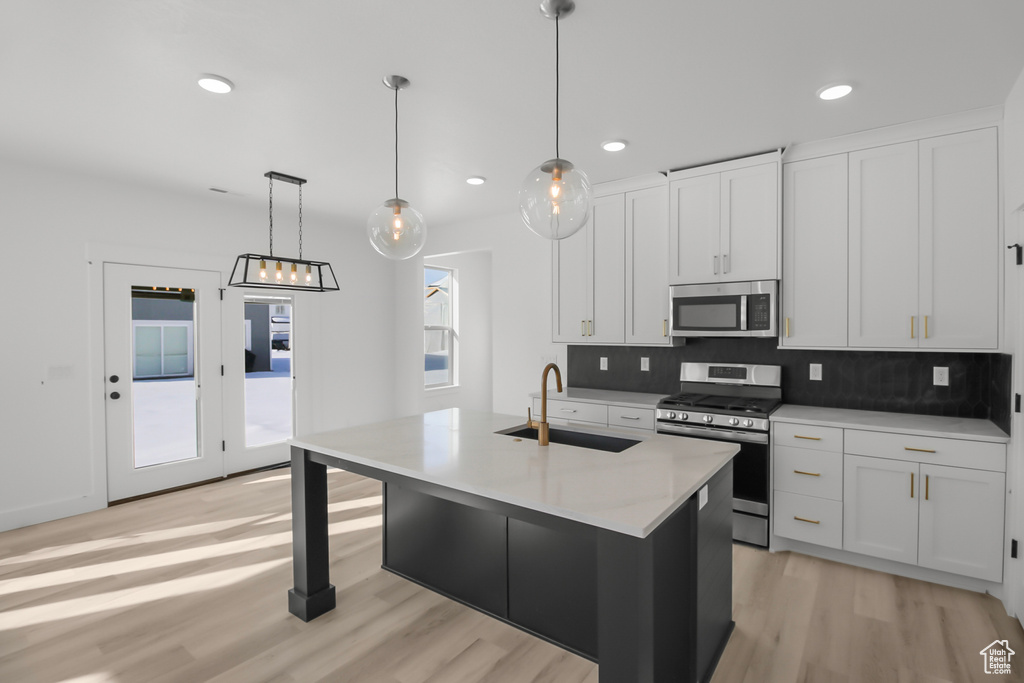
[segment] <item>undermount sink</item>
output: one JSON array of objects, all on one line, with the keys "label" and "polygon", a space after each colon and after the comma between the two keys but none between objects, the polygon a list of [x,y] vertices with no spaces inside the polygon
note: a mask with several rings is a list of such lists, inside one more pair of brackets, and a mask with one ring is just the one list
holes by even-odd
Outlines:
[{"label": "undermount sink", "polygon": [[[610,452],[620,453],[641,441],[638,440],[552,428],[549,431],[549,442]],[[496,433],[517,438],[538,440],[538,429],[519,425]]]}]

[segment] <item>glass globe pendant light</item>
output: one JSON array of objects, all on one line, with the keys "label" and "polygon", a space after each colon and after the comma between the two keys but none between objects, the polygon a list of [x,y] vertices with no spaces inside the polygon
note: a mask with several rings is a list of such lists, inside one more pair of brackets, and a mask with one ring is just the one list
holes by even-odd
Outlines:
[{"label": "glass globe pendant light", "polygon": [[419,253],[425,243],[426,233],[426,224],[422,215],[410,206],[409,202],[398,197],[398,92],[409,85],[409,80],[401,76],[391,75],[383,79],[384,85],[395,91],[395,196],[387,200],[370,214],[367,226],[369,240],[374,249],[385,257],[397,260],[407,259]]},{"label": "glass globe pendant light", "polygon": [[541,13],[546,17],[555,21],[556,43],[555,67],[556,77],[555,120],[555,158],[547,160],[528,174],[522,184],[519,192],[520,212],[524,222],[530,230],[544,238],[555,240],[563,239],[574,234],[584,226],[589,218],[591,201],[591,184],[585,173],[559,155],[559,19],[569,15],[575,8],[574,0],[544,0],[540,6]]}]

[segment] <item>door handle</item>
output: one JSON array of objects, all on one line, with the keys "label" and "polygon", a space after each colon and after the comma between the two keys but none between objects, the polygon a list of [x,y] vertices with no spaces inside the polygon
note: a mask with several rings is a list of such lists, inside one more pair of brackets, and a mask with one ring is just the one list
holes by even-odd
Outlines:
[{"label": "door handle", "polygon": [[723,267],[723,274],[727,274],[730,270],[729,263],[729,255],[725,253],[722,257]]},{"label": "door handle", "polygon": [[813,520],[797,516],[794,516],[794,520],[814,524],[820,524],[820,520]]},{"label": "door handle", "polygon": [[910,497],[914,499],[914,476],[915,476],[913,472],[911,472],[910,487]]},{"label": "door handle", "polygon": [[663,337],[667,337],[668,335],[667,325],[668,321],[669,320],[665,319],[663,321]]},{"label": "door handle", "polygon": [[820,477],[821,475],[820,473],[816,473],[808,472],[804,471],[794,470],[794,473],[802,475],[812,476],[816,477]]},{"label": "door handle", "polygon": [[925,501],[929,500],[929,493],[930,475],[926,475],[926,484]]},{"label": "door handle", "polygon": [[581,336],[586,336],[586,322],[585,320],[581,320]]},{"label": "door handle", "polygon": [[929,338],[929,333],[928,320],[929,316],[925,314],[924,319],[924,337],[925,339]]},{"label": "door handle", "polygon": [[593,321],[591,320],[589,321],[588,322],[588,330],[589,328],[588,336],[592,336],[594,335],[593,326]]},{"label": "door handle", "polygon": [[911,316],[910,321],[910,331],[911,337],[912,339],[916,338],[915,335],[915,317],[917,316]]},{"label": "door handle", "polygon": [[114,400],[116,400],[120,398],[120,393],[116,391],[110,394],[110,398]]},{"label": "door handle", "polygon": [[790,337],[790,318],[786,316],[785,321],[785,337],[788,338]]},{"label": "door handle", "polygon": [[714,254],[713,259],[713,274],[717,275],[718,273],[718,256]]}]

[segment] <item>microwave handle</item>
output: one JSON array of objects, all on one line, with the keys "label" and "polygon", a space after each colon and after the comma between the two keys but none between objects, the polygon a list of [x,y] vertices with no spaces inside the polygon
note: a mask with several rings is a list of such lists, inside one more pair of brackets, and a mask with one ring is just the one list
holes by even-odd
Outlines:
[{"label": "microwave handle", "polygon": [[745,295],[740,295],[740,323],[739,330],[744,331],[748,330],[747,313],[747,303],[748,297]]}]

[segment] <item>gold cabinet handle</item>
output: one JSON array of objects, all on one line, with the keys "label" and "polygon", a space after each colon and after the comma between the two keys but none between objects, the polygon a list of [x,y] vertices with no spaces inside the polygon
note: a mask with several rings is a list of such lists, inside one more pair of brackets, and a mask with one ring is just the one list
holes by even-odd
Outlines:
[{"label": "gold cabinet handle", "polygon": [[811,440],[820,441],[822,437],[815,437],[798,435],[794,435],[794,438],[800,439]]},{"label": "gold cabinet handle", "polygon": [[914,339],[915,337],[915,317],[917,316],[911,316],[910,321],[911,319],[910,330],[911,338]]},{"label": "gold cabinet handle", "polygon": [[812,476],[816,477],[820,477],[822,475],[819,473],[815,473],[797,470],[794,470],[794,473],[802,475]]},{"label": "gold cabinet handle", "polygon": [[790,318],[786,316],[785,321],[785,337],[790,337]]},{"label": "gold cabinet handle", "polygon": [[928,317],[930,316],[926,315],[924,317],[924,337],[926,340],[929,336]]},{"label": "gold cabinet handle", "polygon": [[798,516],[794,516],[794,520],[814,524],[820,524],[820,520],[814,520],[803,518]]},{"label": "gold cabinet handle", "polygon": [[914,496],[914,474],[915,473],[911,472],[910,496],[913,500]]},{"label": "gold cabinet handle", "polygon": [[929,492],[930,476],[926,474],[926,490],[925,501],[929,500]]},{"label": "gold cabinet handle", "polygon": [[581,336],[586,336],[586,322],[585,320],[581,320]]},{"label": "gold cabinet handle", "polygon": [[663,337],[667,337],[668,335],[667,323],[667,319],[663,319]]},{"label": "gold cabinet handle", "polygon": [[591,320],[589,321],[588,322],[588,327],[589,331],[588,336],[593,336],[594,332],[593,331],[593,321]]},{"label": "gold cabinet handle", "polygon": [[621,414],[620,419],[632,420],[636,421],[642,419],[638,416],[634,416],[622,415]]},{"label": "gold cabinet handle", "polygon": [[905,447],[905,451],[909,451],[927,453],[932,453],[933,455],[937,451],[930,449],[926,449],[910,447]]}]

